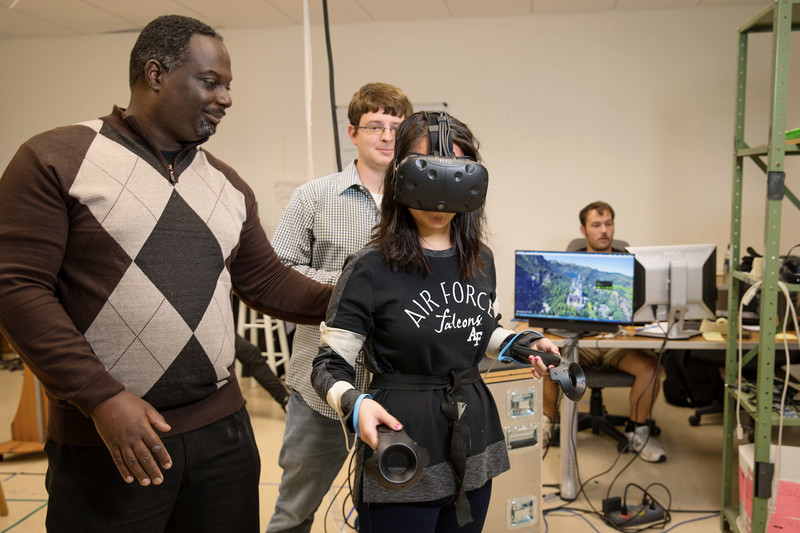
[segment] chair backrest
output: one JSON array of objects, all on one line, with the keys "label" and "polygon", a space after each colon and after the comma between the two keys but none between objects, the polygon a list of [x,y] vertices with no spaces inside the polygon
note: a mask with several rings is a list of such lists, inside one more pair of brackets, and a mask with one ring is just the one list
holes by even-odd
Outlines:
[{"label": "chair backrest", "polygon": [[[576,238],[569,242],[567,246],[566,251],[570,252],[575,251],[582,250],[586,248],[586,238]],[[625,250],[628,245],[626,241],[614,239],[612,242],[612,248],[618,250]]]}]

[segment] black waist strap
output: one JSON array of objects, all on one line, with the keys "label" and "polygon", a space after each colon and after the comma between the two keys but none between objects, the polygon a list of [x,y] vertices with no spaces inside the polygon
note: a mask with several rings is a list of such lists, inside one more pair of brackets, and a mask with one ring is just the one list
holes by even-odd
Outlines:
[{"label": "black waist strap", "polygon": [[443,377],[424,375],[402,374],[393,373],[387,374],[377,374],[373,375],[370,387],[378,389],[407,390],[433,390],[453,387],[453,392],[458,390],[462,384],[467,384],[474,383],[481,380],[480,372],[477,367],[474,367],[459,373],[453,372],[450,377]]},{"label": "black waist strap", "polygon": [[477,366],[461,372],[451,372],[450,377],[442,377],[422,375],[398,374],[377,374],[373,376],[370,388],[400,390],[426,390],[447,389],[441,404],[441,409],[447,420],[450,430],[446,449],[449,463],[453,471],[456,484],[456,518],[460,527],[472,522],[471,508],[465,493],[464,483],[466,470],[466,459],[469,454],[471,439],[466,421],[461,419],[464,409],[453,396],[463,385],[477,382],[481,380],[481,376]]}]

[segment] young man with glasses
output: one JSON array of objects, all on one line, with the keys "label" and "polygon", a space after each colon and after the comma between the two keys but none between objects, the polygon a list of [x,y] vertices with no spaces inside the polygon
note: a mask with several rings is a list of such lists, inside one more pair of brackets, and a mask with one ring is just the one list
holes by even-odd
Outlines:
[{"label": "young man with glasses", "polygon": [[[307,183],[294,192],[280,221],[272,243],[283,262],[311,278],[324,283],[335,284],[347,256],[361,249],[371,237],[372,229],[379,220],[384,175],[394,155],[395,133],[403,119],[413,113],[412,104],[402,90],[385,83],[369,83],[360,88],[352,97],[348,110],[348,135],[357,149],[357,157],[340,172]],[[298,326],[295,332],[287,381],[290,391],[283,442],[278,461],[283,470],[275,512],[267,528],[267,532],[290,531],[310,532],[315,512],[346,459],[350,445],[336,412],[317,396],[310,382],[312,362],[318,351],[320,335],[318,326]],[[360,364],[357,381],[364,386],[368,377]]]}]

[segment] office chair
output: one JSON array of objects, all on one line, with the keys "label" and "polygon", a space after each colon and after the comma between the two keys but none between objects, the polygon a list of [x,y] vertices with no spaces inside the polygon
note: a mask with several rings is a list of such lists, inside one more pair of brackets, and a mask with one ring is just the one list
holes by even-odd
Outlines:
[{"label": "office chair", "polygon": [[[628,446],[628,438],[617,426],[624,425],[628,420],[628,416],[610,415],[603,404],[602,389],[612,387],[631,387],[636,379],[632,374],[613,368],[605,367],[590,368],[585,366],[584,370],[586,377],[587,386],[591,391],[589,413],[580,413],[578,420],[578,431],[590,428],[594,434],[603,433],[617,441],[617,447],[620,452]],[[575,238],[567,246],[566,252],[575,251],[586,249],[586,238]],[[614,239],[612,243],[612,249],[623,250],[629,245],[626,241]],[[651,434],[655,436],[661,431],[651,421]]]},{"label": "office chair", "polygon": [[[718,369],[725,367],[725,352],[720,350],[702,350],[694,351],[675,351],[669,354],[669,359],[665,364],[666,377],[663,385],[665,401],[675,405],[694,408],[694,414],[689,417],[689,425],[694,426],[699,426],[703,415],[723,412],[724,402],[724,383]],[[682,395],[676,399],[677,394]]]},{"label": "office chair", "polygon": [[[571,252],[584,250],[586,247],[586,242],[585,238],[574,238],[567,246],[566,251]],[[612,239],[612,249],[617,250],[625,250],[629,244],[623,240]]]},{"label": "office chair", "polygon": [[578,413],[578,431],[590,428],[594,434],[602,433],[616,440],[618,451],[622,451],[628,446],[628,437],[617,426],[624,425],[628,420],[628,416],[613,415],[608,413],[603,402],[602,392],[603,388],[614,387],[631,387],[636,379],[633,375],[614,368],[597,367],[583,368],[586,377],[587,387],[591,390],[590,399],[590,413]]}]

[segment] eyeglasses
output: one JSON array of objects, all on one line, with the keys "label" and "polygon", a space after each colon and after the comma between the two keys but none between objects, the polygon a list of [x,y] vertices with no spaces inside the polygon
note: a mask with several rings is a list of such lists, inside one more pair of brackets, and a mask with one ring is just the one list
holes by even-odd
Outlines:
[{"label": "eyeglasses", "polygon": [[371,135],[382,135],[387,128],[391,134],[395,135],[400,125],[394,125],[396,124],[386,126],[376,123],[372,123],[365,126],[357,126],[358,129],[366,130],[367,133]]}]

